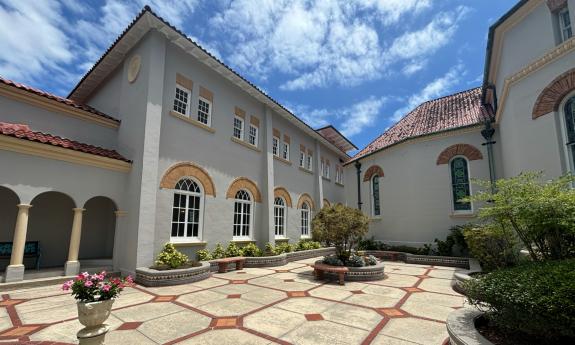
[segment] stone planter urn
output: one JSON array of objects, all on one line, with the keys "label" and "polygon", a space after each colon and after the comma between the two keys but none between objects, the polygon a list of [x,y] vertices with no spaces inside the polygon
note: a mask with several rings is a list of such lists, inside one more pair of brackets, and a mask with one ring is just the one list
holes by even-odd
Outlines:
[{"label": "stone planter urn", "polygon": [[86,327],[82,329],[77,333],[77,337],[81,345],[97,345],[104,344],[105,335],[109,330],[109,326],[104,323],[110,315],[114,299],[107,300],[87,303],[79,302],[77,304],[79,322]]}]

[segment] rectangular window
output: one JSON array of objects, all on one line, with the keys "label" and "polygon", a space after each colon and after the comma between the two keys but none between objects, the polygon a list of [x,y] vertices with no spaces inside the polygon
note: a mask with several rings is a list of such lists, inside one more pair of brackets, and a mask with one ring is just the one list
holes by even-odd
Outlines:
[{"label": "rectangular window", "polygon": [[205,99],[200,97],[198,100],[198,113],[197,120],[202,123],[208,126],[210,126],[211,116],[211,102]]},{"label": "rectangular window", "polygon": [[305,167],[305,162],[306,164],[305,157],[305,153],[304,151],[300,151],[299,166],[303,168]]},{"label": "rectangular window", "polygon": [[285,235],[285,207],[276,205],[274,208],[274,220],[275,232],[275,236],[280,237],[284,237]]},{"label": "rectangular window", "polygon": [[565,8],[559,11],[558,14],[559,27],[560,31],[561,38],[561,42],[563,42],[567,40],[572,37],[572,30],[569,11],[567,7],[565,7]]},{"label": "rectangular window", "polygon": [[279,138],[275,137],[273,137],[272,147],[272,151],[274,156],[278,156],[279,158]]},{"label": "rectangular window", "polygon": [[307,208],[301,209],[301,236],[304,237],[309,237],[309,224],[310,212],[308,208],[306,207]]},{"label": "rectangular window", "polygon": [[325,164],[322,158],[321,163],[320,171],[322,176],[325,176]]},{"label": "rectangular window", "polygon": [[343,169],[340,165],[336,166],[336,172],[335,179],[336,183],[343,184]]},{"label": "rectangular window", "polygon": [[191,93],[190,90],[187,89],[182,86],[177,84],[175,90],[175,96],[174,100],[173,109],[174,111],[183,115],[187,115],[187,113],[189,105],[189,97]]},{"label": "rectangular window", "polygon": [[243,140],[244,136],[244,121],[243,119],[238,117],[234,117],[234,121],[233,136],[238,139]]},{"label": "rectangular window", "polygon": [[250,144],[254,146],[258,146],[258,127],[254,126],[255,125],[250,125],[249,130],[249,135],[248,139],[249,143]]},{"label": "rectangular window", "polygon": [[282,158],[286,160],[289,160],[289,144],[285,142],[283,143],[282,144]]},{"label": "rectangular window", "polygon": [[326,163],[326,170],[325,177],[329,179],[330,177],[330,164],[328,163]]},{"label": "rectangular window", "polygon": [[312,171],[313,166],[312,161],[313,163],[313,156],[310,154],[308,154],[307,157],[307,169],[310,171]]}]

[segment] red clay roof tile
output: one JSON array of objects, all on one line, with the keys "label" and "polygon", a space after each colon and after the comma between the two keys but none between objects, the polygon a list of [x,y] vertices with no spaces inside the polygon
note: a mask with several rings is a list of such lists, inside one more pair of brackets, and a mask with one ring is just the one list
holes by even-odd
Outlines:
[{"label": "red clay roof tile", "polygon": [[0,76],[0,83],[28,92],[41,96],[78,109],[86,111],[95,115],[101,117],[111,120],[120,124],[120,120],[108,115],[101,112],[96,109],[84,104],[80,104],[72,100],[55,95],[29,86],[6,79]]},{"label": "red clay roof tile", "polygon": [[481,88],[479,87],[432,100],[428,101],[421,104],[406,115],[394,125],[356,154],[350,161],[353,161],[370,154],[411,138],[418,137],[448,130],[480,124],[493,117],[492,109],[481,104]]},{"label": "red clay roof tile", "polygon": [[75,141],[56,136],[53,135],[31,130],[28,125],[0,122],[0,134],[17,138],[41,143],[60,147],[68,149],[109,158],[132,163],[132,161],[124,157],[115,151],[96,146]]}]

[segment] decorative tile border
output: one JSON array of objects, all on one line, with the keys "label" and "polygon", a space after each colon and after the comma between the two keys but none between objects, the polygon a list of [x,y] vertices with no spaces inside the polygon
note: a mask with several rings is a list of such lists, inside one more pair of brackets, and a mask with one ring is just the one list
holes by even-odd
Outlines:
[{"label": "decorative tile border", "polygon": [[384,259],[395,261],[402,261],[409,264],[415,264],[432,265],[454,267],[464,268],[469,269],[470,263],[470,258],[460,257],[431,256],[429,255],[418,255],[402,252],[370,250],[364,251],[366,255],[372,255]]},{"label": "decorative tile border", "polygon": [[136,283],[149,287],[154,287],[174,285],[186,284],[203,280],[210,277],[210,263],[206,262],[201,262],[201,266],[183,269],[179,269],[160,271],[144,267],[136,269]]}]

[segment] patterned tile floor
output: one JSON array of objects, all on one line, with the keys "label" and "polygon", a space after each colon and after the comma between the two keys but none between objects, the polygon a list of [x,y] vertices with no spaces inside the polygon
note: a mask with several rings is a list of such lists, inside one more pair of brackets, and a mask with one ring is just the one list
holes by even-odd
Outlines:
[{"label": "patterned tile floor", "polygon": [[[463,307],[464,298],[450,288],[455,268],[414,265],[386,261],[386,280],[362,283],[350,282],[341,287],[334,282],[314,281],[309,265],[317,259],[309,259],[291,263],[279,268],[251,268],[214,275],[209,279],[193,284],[159,288],[138,287],[127,289],[114,304],[113,312],[107,322],[113,330],[106,336],[106,344],[284,344],[389,344],[393,345],[422,344],[445,345],[447,338],[445,320],[450,311]],[[0,300],[0,343],[52,344],[57,342],[77,344],[75,334],[81,327],[76,318],[76,305],[72,297],[59,290],[58,285],[4,293]]]}]

